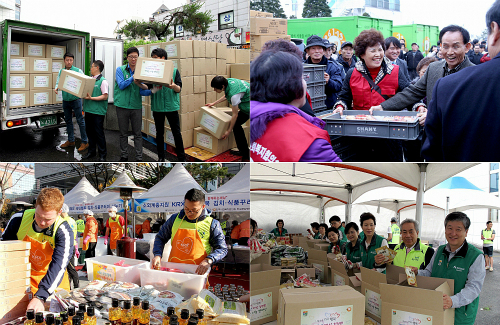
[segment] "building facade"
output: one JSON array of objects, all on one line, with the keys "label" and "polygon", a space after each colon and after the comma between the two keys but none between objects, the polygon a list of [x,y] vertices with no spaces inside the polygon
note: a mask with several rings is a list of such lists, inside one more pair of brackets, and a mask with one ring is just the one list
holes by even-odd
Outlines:
[{"label": "building facade", "polygon": [[6,181],[5,192],[6,192],[6,196],[9,200],[13,201],[18,198],[32,195],[35,188],[36,181],[35,180],[34,169],[23,165],[15,164],[4,163],[0,163],[0,179]]},{"label": "building facade", "polygon": [[0,21],[7,19],[14,20],[20,20],[21,0],[0,0]]}]

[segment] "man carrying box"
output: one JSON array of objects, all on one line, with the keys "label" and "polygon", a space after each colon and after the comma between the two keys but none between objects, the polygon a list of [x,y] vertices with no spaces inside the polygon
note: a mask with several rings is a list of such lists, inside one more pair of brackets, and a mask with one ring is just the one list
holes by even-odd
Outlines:
[{"label": "man carrying box", "polygon": [[[72,118],[74,112],[77,122],[79,126],[82,143],[78,149],[80,153],[89,147],[87,137],[85,126],[85,123],[82,112],[82,103],[81,99],[62,90],[64,118],[66,123],[68,136],[68,141],[62,144],[60,148],[65,148],[75,146],[75,139]],[[65,53],[64,56],[65,69],[75,71],[79,73],[84,74],[82,70],[73,66],[74,59],[74,55],[70,53]],[[58,72],[58,75],[54,91],[57,95],[60,77],[62,69]]]},{"label": "man carrying box", "polygon": [[231,103],[232,109],[232,116],[229,128],[223,135],[221,139],[224,139],[233,131],[235,139],[238,149],[242,156],[242,161],[249,161],[249,149],[247,142],[242,126],[249,118],[250,106],[250,87],[248,82],[242,80],[231,78],[227,79],[222,76],[216,76],[211,80],[211,85],[218,94],[224,91],[225,95],[214,102],[206,104],[207,108],[213,106],[227,99]]},{"label": "man carrying box", "polygon": [[151,264],[152,268],[159,267],[163,253],[164,246],[170,240],[172,240],[172,249],[168,261],[176,263],[194,264],[198,266],[196,273],[201,275],[211,268],[212,264],[219,262],[226,256],[228,250],[222,230],[219,222],[210,216],[210,211],[205,208],[205,194],[200,190],[194,188],[185,193],[184,209],[174,215],[164,223],[155,239],[153,251],[154,257]]},{"label": "man carrying box", "polygon": [[36,199],[35,209],[30,209],[12,216],[2,236],[2,240],[21,240],[31,242],[31,248],[29,260],[31,264],[31,292],[34,296],[26,309],[32,309],[36,312],[41,312],[45,310],[44,303],[48,297],[52,294],[58,286],[66,291],[70,292],[70,285],[66,268],[73,254],[74,246],[74,235],[70,226],[61,216],[64,197],[58,188],[43,188]]},{"label": "man carrying box", "polygon": [[[165,162],[164,138],[165,128],[164,130],[165,118],[167,119],[174,138],[177,157],[180,162],[186,161],[185,157],[184,146],[181,132],[178,112],[180,108],[180,94],[182,86],[182,80],[178,69],[174,68],[171,84],[167,86],[159,86],[155,85],[152,90],[147,90],[144,92],[145,96],[151,95],[151,109],[155,121],[157,149],[159,162]],[[161,48],[157,48],[152,51],[151,58],[167,60],[167,52]]]},{"label": "man carrying box", "polygon": [[481,251],[470,244],[465,239],[467,235],[470,224],[470,219],[462,212],[454,212],[447,215],[444,222],[445,228],[445,233],[448,244],[439,247],[429,263],[425,270],[417,270],[413,268],[420,276],[427,276],[452,279],[454,280],[454,289],[455,295],[450,297],[443,293],[443,309],[455,308],[455,324],[466,325],[474,325],[478,309],[479,297],[483,284],[486,272],[484,266],[485,261]]},{"label": "man carrying box", "polygon": [[426,268],[434,254],[434,249],[422,243],[418,237],[419,233],[419,224],[416,220],[410,219],[406,219],[400,224],[401,232],[401,237],[403,242],[395,247],[396,255],[393,261],[393,264],[400,267],[412,266],[422,270]]},{"label": "man carrying box", "polygon": [[145,96],[144,90],[148,90],[146,86],[135,80],[134,76],[137,60],[139,56],[139,51],[136,47],[132,47],[127,50],[127,56],[128,64],[121,66],[116,69],[115,85],[114,90],[114,105],[115,103],[120,135],[120,147],[121,153],[120,162],[124,162],[128,161],[128,137],[129,121],[130,121],[134,138],[134,144],[137,161],[142,161],[142,135],[141,131],[142,113],[142,100],[141,96]]},{"label": "man carrying box", "polygon": [[90,71],[92,76],[96,80],[92,94],[88,94],[84,99],[85,120],[88,133],[89,143],[89,149],[87,154],[81,158],[86,159],[96,156],[96,144],[99,152],[99,162],[105,162],[107,152],[106,147],[106,142],[104,130],[104,119],[106,115],[108,107],[108,92],[109,86],[107,80],[102,75],[104,65],[102,61],[97,60],[92,63]]}]

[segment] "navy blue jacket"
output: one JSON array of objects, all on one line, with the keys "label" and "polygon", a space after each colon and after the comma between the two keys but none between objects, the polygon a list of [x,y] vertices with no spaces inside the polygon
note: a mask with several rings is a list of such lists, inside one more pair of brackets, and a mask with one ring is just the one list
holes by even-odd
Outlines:
[{"label": "navy blue jacket", "polygon": [[[220,261],[227,255],[227,247],[220,223],[217,220],[213,219],[210,229],[210,236],[209,241],[212,251],[207,257],[212,259],[214,264]],[[153,249],[154,256],[163,256],[163,251],[165,244],[171,239],[173,223],[178,215],[182,219],[185,214],[183,209],[179,214],[174,214],[163,224],[155,238]],[[202,215],[198,218],[198,222],[203,221],[206,217],[210,216],[210,211],[206,209],[202,213]],[[185,217],[184,222],[193,223],[197,221],[186,218]]]},{"label": "navy blue jacket", "polygon": [[[342,71],[340,66],[329,61],[323,56],[322,61],[316,64],[321,65],[326,65],[326,69],[325,72],[329,74],[330,78],[328,82],[325,87],[325,93],[327,97],[325,101],[327,108],[332,108],[337,99],[337,93],[341,91],[343,81],[342,78]],[[309,64],[314,64],[309,56],[306,63]]]},{"label": "navy blue jacket", "polygon": [[434,87],[432,98],[428,110],[425,126],[426,137],[422,149],[422,156],[429,161],[446,161],[450,162],[469,161],[489,162],[494,161],[500,161],[500,152],[498,148],[500,136],[500,111],[497,106],[500,101],[500,93],[496,79],[500,72],[500,54],[490,61],[480,65],[469,67],[451,75],[438,80]]}]

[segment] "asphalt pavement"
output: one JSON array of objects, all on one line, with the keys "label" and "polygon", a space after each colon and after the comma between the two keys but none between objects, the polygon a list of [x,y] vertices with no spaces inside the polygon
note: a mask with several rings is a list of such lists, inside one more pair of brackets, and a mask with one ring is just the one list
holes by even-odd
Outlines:
[{"label": "asphalt pavement", "polygon": [[485,325],[500,324],[500,301],[499,297],[500,281],[500,254],[496,253],[493,257],[494,263],[494,272],[486,271],[485,279],[480,296],[479,305],[479,309],[477,315],[475,324],[480,325]]}]

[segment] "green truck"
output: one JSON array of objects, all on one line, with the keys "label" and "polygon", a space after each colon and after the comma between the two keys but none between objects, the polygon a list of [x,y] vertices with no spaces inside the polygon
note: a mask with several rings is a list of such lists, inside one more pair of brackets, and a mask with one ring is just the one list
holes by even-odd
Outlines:
[{"label": "green truck", "polygon": [[5,20],[0,23],[0,30],[3,39],[0,43],[0,72],[2,76],[0,83],[1,90],[0,95],[0,131],[36,125],[33,131],[39,131],[59,128],[65,126],[63,115],[62,103],[47,105],[19,107],[11,107],[9,100],[12,91],[10,82],[11,78],[10,64],[11,60],[11,43],[16,42],[57,45],[66,47],[66,52],[71,52],[75,56],[73,65],[83,70],[86,75],[90,75],[91,60],[100,59],[106,64],[102,75],[109,80],[110,103],[114,102],[112,98],[115,76],[114,72],[123,60],[123,41],[119,40],[97,37],[92,37],[86,32],[14,20]]},{"label": "green truck", "polygon": [[323,17],[319,18],[291,19],[288,20],[288,34],[293,38],[303,39],[305,44],[308,37],[312,35],[317,35],[328,40],[332,43],[336,44],[338,50],[343,42],[348,41],[353,42],[355,38],[364,30],[374,28],[382,33],[385,38],[389,37],[393,35],[393,22],[389,20],[365,17],[361,16],[348,16],[344,17]]},{"label": "green truck", "polygon": [[433,45],[437,45],[437,41],[439,40],[439,33],[440,31],[438,26],[425,25],[419,24],[413,24],[411,25],[401,25],[393,26],[393,36],[399,39],[405,39],[406,47],[411,51],[411,44],[414,43],[418,44],[420,50],[424,55],[424,56],[428,54],[431,46]]}]

